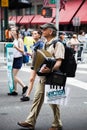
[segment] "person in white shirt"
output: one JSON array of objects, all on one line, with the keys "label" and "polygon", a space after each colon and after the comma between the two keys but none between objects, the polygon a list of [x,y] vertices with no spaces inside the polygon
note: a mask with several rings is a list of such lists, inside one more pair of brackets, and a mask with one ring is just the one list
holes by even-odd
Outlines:
[{"label": "person in white shirt", "polygon": [[19,71],[20,70],[22,66],[23,60],[24,46],[22,38],[20,36],[18,31],[16,27],[15,27],[11,29],[11,34],[14,40],[13,43],[14,50],[13,55],[14,55],[13,66],[13,71],[12,69],[13,74],[14,88],[13,92],[12,93],[8,93],[8,95],[13,95],[14,96],[18,95],[17,88],[17,83],[19,83],[21,85],[22,89],[22,93],[23,95],[26,91],[28,87],[26,86],[25,85],[21,79],[17,76]]},{"label": "person in white shirt", "polygon": [[78,50],[78,49],[80,42],[79,44],[78,38],[76,34],[73,34],[72,38],[69,40],[68,44],[72,49],[73,47],[75,54]]}]

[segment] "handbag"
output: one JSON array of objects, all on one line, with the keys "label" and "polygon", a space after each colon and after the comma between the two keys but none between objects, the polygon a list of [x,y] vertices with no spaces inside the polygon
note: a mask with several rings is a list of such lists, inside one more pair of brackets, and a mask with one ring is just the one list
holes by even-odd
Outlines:
[{"label": "handbag", "polygon": [[52,72],[46,76],[46,80],[45,84],[49,85],[53,86],[51,85],[56,86],[54,85],[59,86],[61,87],[61,86],[65,87],[66,79],[66,74],[65,74],[60,71],[54,71]]},{"label": "handbag", "polygon": [[67,105],[69,99],[68,96],[69,98],[70,89],[71,88],[67,87],[66,86],[65,91],[61,88],[57,88],[56,90],[56,87],[52,88],[50,88],[50,85],[45,85],[45,89],[44,98],[44,103],[48,104],[52,104],[63,105],[63,106]]},{"label": "handbag", "polygon": [[29,55],[27,55],[27,48],[25,44],[24,46],[24,50],[25,54],[23,54],[23,62],[24,64],[29,62]]}]

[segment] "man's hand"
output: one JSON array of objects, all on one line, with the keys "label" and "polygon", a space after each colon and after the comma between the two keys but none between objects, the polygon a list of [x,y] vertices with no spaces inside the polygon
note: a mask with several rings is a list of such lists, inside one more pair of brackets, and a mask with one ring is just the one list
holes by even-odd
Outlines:
[{"label": "man's hand", "polygon": [[46,66],[46,64],[45,64],[41,67],[40,72],[43,73],[50,73],[51,69]]}]

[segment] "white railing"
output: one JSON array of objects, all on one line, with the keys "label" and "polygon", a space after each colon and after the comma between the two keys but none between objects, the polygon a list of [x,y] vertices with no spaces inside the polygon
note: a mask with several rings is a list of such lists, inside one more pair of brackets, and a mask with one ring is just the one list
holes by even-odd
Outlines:
[{"label": "white railing", "polygon": [[6,63],[6,47],[5,49],[6,42],[0,42],[0,67],[1,65],[1,64]]},{"label": "white railing", "polygon": [[[6,47],[5,49],[6,42],[0,42],[0,66],[4,64],[6,64]],[[85,63],[87,63],[87,42],[83,48],[82,59],[82,61]]]}]

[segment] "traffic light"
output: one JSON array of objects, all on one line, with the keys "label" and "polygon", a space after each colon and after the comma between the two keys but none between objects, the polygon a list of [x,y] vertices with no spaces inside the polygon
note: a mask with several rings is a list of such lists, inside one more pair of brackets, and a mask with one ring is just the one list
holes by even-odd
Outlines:
[{"label": "traffic light", "polygon": [[47,17],[52,17],[52,8],[50,7],[43,7],[41,11],[41,15],[46,18]]}]

